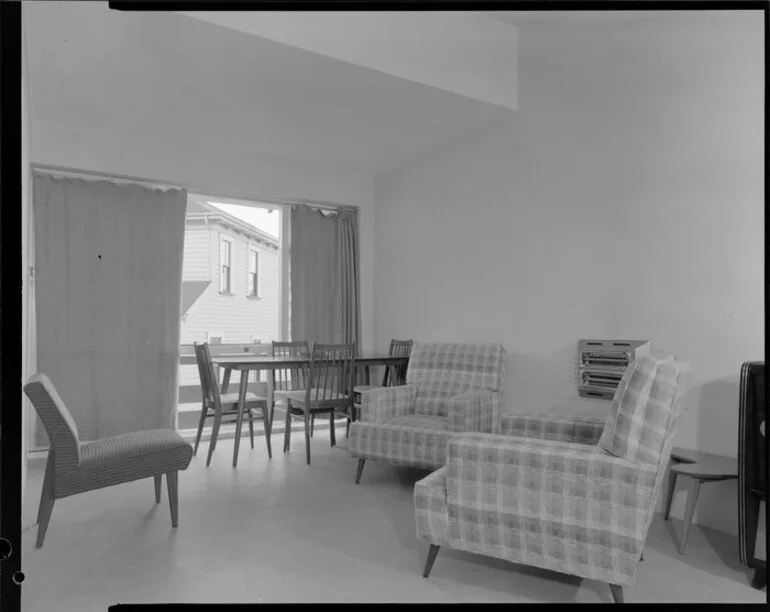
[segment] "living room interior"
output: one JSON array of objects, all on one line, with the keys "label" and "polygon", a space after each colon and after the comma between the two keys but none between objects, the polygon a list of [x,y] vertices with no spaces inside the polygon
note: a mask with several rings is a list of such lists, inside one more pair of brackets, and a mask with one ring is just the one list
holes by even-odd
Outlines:
[{"label": "living room interior", "polygon": [[[615,403],[580,393],[579,342],[584,339],[639,340],[687,362],[692,372],[672,444],[677,449],[724,458],[736,466],[725,478],[704,477],[684,554],[679,552],[690,490],[681,477],[665,520],[665,486],[657,497],[634,584],[623,589],[625,602],[766,602],[766,593],[741,558],[740,451],[742,363],[764,361],[764,11],[484,11],[391,13],[149,12],[111,10],[106,2],[23,2],[23,159],[24,383],[37,372],[39,312],[29,274],[40,238],[35,232],[38,176],[170,186],[225,202],[259,202],[281,214],[280,243],[298,206],[357,211],[358,349],[362,355],[384,354],[392,338],[427,342],[502,346],[506,375],[499,377],[500,415],[562,415],[604,423]],[[428,579],[423,577],[429,545],[415,534],[415,485],[435,470],[368,460],[357,476],[354,444],[380,391],[362,398],[360,423],[321,417],[312,438],[286,415],[290,452],[281,452],[283,416],[277,417],[270,458],[261,437],[269,435],[268,415],[255,443],[238,426],[210,452],[210,429],[178,477],[178,526],[172,529],[165,506],[154,506],[149,478],[63,498],[55,504],[43,547],[36,547],[38,506],[49,454],[35,443],[36,413],[31,401],[24,399],[22,610],[98,610],[119,602],[554,602],[597,603],[614,601],[604,582],[442,546]],[[281,322],[273,340],[297,340],[298,294],[281,284]],[[766,559],[763,502],[754,554]],[[229,387],[237,402],[238,372]],[[413,352],[405,383],[417,368]],[[325,427],[337,432],[331,447]]]}]

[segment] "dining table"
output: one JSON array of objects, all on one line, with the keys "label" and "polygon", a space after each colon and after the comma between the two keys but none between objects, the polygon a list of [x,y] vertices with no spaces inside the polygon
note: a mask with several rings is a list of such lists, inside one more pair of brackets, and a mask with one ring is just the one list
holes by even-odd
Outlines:
[{"label": "dining table", "polygon": [[[232,371],[240,371],[239,400],[239,406],[244,406],[247,392],[249,373],[253,371],[259,372],[264,371],[270,372],[287,368],[309,368],[311,360],[310,356],[284,356],[256,355],[248,353],[243,354],[223,355],[212,357],[212,363],[224,370],[221,391],[222,395],[227,393]],[[409,357],[405,356],[393,356],[386,353],[371,352],[362,354],[353,358],[357,376],[361,372],[364,385],[370,385],[370,368],[378,366],[392,366],[407,365]],[[273,376],[267,375],[268,398],[273,399]],[[272,431],[272,422],[265,425],[268,431]],[[236,436],[241,432],[237,431]]]}]

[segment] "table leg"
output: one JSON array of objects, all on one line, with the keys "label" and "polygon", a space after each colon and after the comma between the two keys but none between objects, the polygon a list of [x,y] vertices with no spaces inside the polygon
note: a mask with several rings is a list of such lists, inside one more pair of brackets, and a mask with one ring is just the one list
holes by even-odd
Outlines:
[{"label": "table leg", "polygon": [[221,394],[226,394],[228,389],[229,384],[231,375],[231,368],[225,368],[223,379],[221,387]]},{"label": "table leg", "polygon": [[701,480],[693,478],[690,492],[689,492],[684,519],[684,527],[679,551],[683,556],[685,548],[698,498],[701,484]]},{"label": "table leg", "polygon": [[234,469],[237,465],[238,456],[242,426],[243,413],[246,405],[246,397],[248,382],[248,370],[241,370],[240,387],[237,419],[234,446],[233,465]]},{"label": "table leg", "polygon": [[664,520],[668,520],[669,518],[671,508],[676,485],[678,474],[674,472],[669,471],[669,478],[666,501],[664,516]]},{"label": "table leg", "polygon": [[273,371],[266,370],[267,396],[270,408],[269,413],[269,422],[264,422],[265,429],[269,436],[272,432],[273,418],[275,402],[274,393],[274,380]]}]

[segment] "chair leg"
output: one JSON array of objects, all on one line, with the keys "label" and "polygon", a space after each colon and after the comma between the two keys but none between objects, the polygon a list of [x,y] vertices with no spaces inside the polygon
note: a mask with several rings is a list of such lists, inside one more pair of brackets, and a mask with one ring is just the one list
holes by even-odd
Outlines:
[{"label": "chair leg", "polygon": [[364,466],[365,462],[365,459],[359,459],[357,469],[355,484],[359,484]]},{"label": "chair leg", "polygon": [[666,501],[664,516],[664,520],[668,520],[669,518],[671,508],[676,485],[678,474],[676,473],[669,472],[669,478]]},{"label": "chair leg", "polygon": [[215,413],[214,419],[210,441],[208,454],[206,464],[207,468],[210,465],[211,459],[216,446],[217,441],[221,423],[221,413]]},{"label": "chair leg", "polygon": [[178,472],[176,471],[166,473],[167,487],[172,524],[172,528],[176,528],[178,525]]},{"label": "chair leg", "polygon": [[207,414],[207,408],[204,403],[201,408],[201,416],[199,420],[198,430],[197,431],[193,454],[197,456],[197,452],[204,427]]},{"label": "chair leg", "polygon": [[286,410],[285,424],[284,441],[284,446],[283,450],[285,454],[290,448],[291,419],[291,403],[288,403]]},{"label": "chair leg", "polygon": [[332,447],[336,447],[336,435],[335,418],[335,414],[333,410],[330,414],[330,442]]},{"label": "chair leg", "polygon": [[262,408],[263,419],[265,434],[267,449],[269,458],[272,458],[270,423],[268,420],[268,411],[267,406],[265,403]]},{"label": "chair leg", "polygon": [[687,504],[685,513],[683,533],[679,551],[682,556],[684,553],[686,544],[699,494],[701,483],[701,481],[697,479],[692,479],[692,487],[688,496]]},{"label": "chair leg", "polygon": [[310,427],[310,437],[313,437],[314,433],[314,428],[315,414],[311,414],[310,419],[311,420]]},{"label": "chair leg", "polygon": [[431,571],[437,555],[439,551],[440,546],[432,544],[430,546],[423,575],[426,579],[428,577]]},{"label": "chair leg", "polygon": [[55,498],[54,497],[53,480],[54,464],[55,460],[53,451],[49,451],[49,455],[46,467],[37,520],[38,528],[36,544],[36,548],[41,548],[43,544],[54,505]]},{"label": "chair leg", "polygon": [[[239,402],[236,423],[236,428],[234,444],[233,459],[233,468],[237,467],[237,464],[243,425],[245,406]],[[245,397],[246,395],[245,390],[247,382],[247,378],[248,372],[241,372],[241,391],[240,396]]]},{"label": "chair leg", "polygon": [[156,504],[161,503],[161,494],[162,478],[162,474],[154,476],[155,494],[155,498]]},{"label": "chair leg", "polygon": [[304,415],[305,435],[306,459],[307,464],[310,465],[311,462],[310,457],[310,414],[307,410]]},{"label": "chair leg", "polygon": [[617,604],[620,604],[624,603],[624,599],[623,595],[622,586],[610,584],[610,588],[614,602]]},{"label": "chair leg", "polygon": [[[248,413],[249,419],[250,444],[252,451],[254,448],[254,421],[253,414],[250,409]],[[263,417],[266,415],[263,411]]]}]

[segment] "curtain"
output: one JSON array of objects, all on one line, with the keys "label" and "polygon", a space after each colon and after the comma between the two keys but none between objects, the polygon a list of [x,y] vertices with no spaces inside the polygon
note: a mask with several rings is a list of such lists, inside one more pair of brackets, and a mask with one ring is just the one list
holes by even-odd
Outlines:
[{"label": "curtain", "polygon": [[38,371],[49,376],[76,421],[81,440],[90,440],[127,432],[172,426],[177,402],[183,250],[187,191],[180,189],[165,190],[111,181],[63,178],[37,173],[33,175],[33,203],[35,242],[35,278],[37,357]]},{"label": "curtain", "polygon": [[355,344],[357,354],[360,348],[360,273],[357,210],[345,208],[331,214],[327,214],[305,205],[292,207],[290,228],[291,300],[291,336],[293,340],[306,340],[310,343],[317,342]]}]

